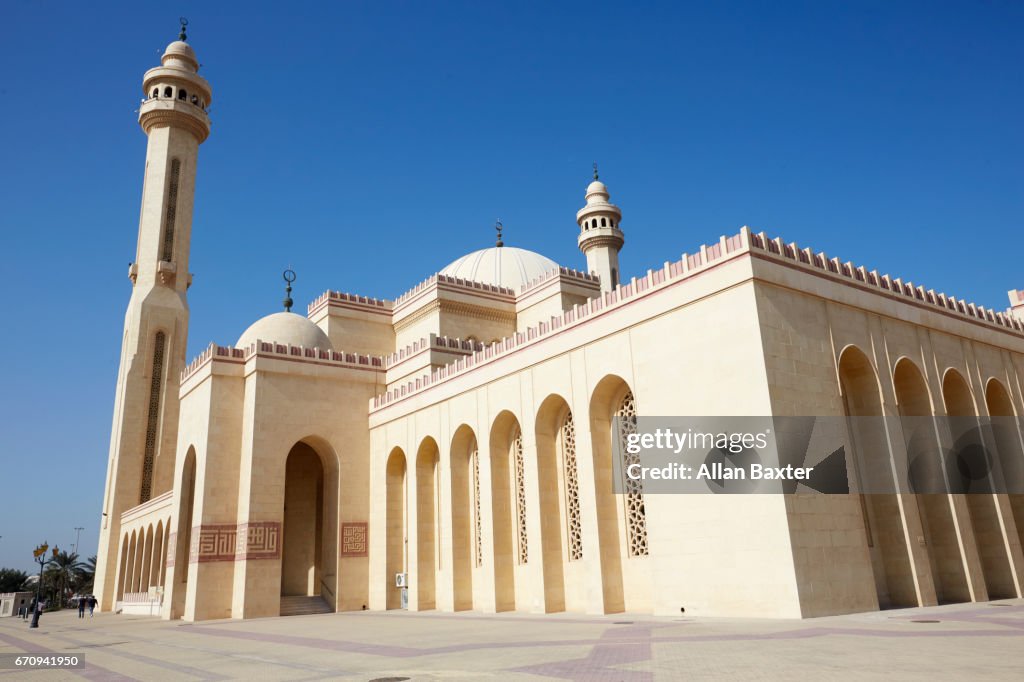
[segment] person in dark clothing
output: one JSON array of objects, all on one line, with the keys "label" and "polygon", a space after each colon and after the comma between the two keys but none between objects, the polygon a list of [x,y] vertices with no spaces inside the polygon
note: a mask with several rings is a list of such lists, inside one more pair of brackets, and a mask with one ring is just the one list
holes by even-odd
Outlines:
[{"label": "person in dark clothing", "polygon": [[94,612],[94,610],[97,604],[98,603],[96,599],[93,595],[89,595],[87,600],[88,602],[89,615],[92,619]]},{"label": "person in dark clothing", "polygon": [[79,618],[84,618],[86,603],[86,597],[79,597],[78,602],[78,606]]}]

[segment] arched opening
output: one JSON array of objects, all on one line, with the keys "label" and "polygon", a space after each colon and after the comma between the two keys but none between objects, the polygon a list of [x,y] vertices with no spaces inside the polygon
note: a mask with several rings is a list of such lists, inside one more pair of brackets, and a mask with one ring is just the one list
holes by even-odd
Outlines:
[{"label": "arched opening", "polygon": [[387,538],[386,559],[387,578],[388,583],[386,605],[387,609],[404,608],[401,588],[395,587],[395,574],[407,573],[406,552],[407,547],[406,524],[406,458],[401,448],[394,448],[386,463],[386,534]]},{"label": "arched opening", "polygon": [[179,89],[178,94],[178,100],[185,101],[187,101],[187,91],[184,89]]},{"label": "arched opening", "polygon": [[420,444],[416,456],[417,562],[416,580],[417,610],[436,609],[436,578],[439,555],[437,540],[439,536],[437,522],[440,516],[437,504],[439,499],[437,470],[439,462],[439,448],[433,438],[427,437]]},{"label": "arched opening", "polygon": [[502,411],[495,419],[491,427],[489,440],[490,456],[492,519],[490,554],[493,558],[494,571],[495,611],[515,610],[516,606],[516,566],[528,564],[529,550],[526,522],[525,488],[521,430],[518,420],[509,411]]},{"label": "arched opening", "polygon": [[992,433],[1000,468],[1011,510],[1021,544],[1024,545],[1024,488],[1024,451],[1022,447],[1020,424],[1009,393],[1003,383],[992,377],[986,387],[986,405],[992,421]]},{"label": "arched opening", "polygon": [[307,597],[320,595],[320,585],[323,575],[323,544],[324,468],[319,455],[311,446],[300,441],[292,447],[287,457],[285,467],[281,579],[280,592],[282,597]]},{"label": "arched opening", "polygon": [[153,560],[154,548],[154,530],[152,525],[149,525],[145,532],[145,540],[143,544],[144,550],[141,557],[142,561],[140,585],[138,592],[147,592],[151,586],[151,572]]},{"label": "arched opening", "polygon": [[473,609],[473,569],[482,565],[482,525],[480,505],[480,488],[479,455],[476,437],[471,428],[464,424],[456,430],[451,446],[451,507],[452,550],[454,593],[454,610]]},{"label": "arched opening", "polygon": [[129,548],[129,536],[125,532],[123,539],[121,550],[120,561],[119,575],[117,587],[117,593],[115,601],[122,601],[125,590],[125,586],[127,578],[127,572]]},{"label": "arched opening", "polygon": [[151,93],[151,98],[158,98],[159,96],[159,88],[154,88]]},{"label": "arched opening", "polygon": [[[621,435],[616,429],[615,418],[618,417],[622,437],[635,430],[636,420],[635,399],[626,382],[616,376],[607,376],[598,383],[591,398],[590,409],[593,465],[598,524],[599,549],[603,590],[604,612],[611,613],[648,608],[650,595],[645,592],[625,595],[623,574],[628,572],[630,579],[625,582],[632,586],[646,586],[647,582],[638,572],[644,569],[632,559],[641,560],[648,555],[646,516],[642,490],[638,484],[621,495],[614,494],[615,469],[625,469],[627,462],[615,461],[613,440]],[[636,482],[623,476],[627,485]]]},{"label": "arched opening", "polygon": [[[943,489],[944,473],[933,417],[932,404],[926,382],[918,367],[909,359],[903,358],[897,362],[893,375],[894,384],[904,441],[906,445],[912,487],[921,490]],[[953,501],[949,494],[923,493],[914,495],[920,512],[923,535],[928,552],[937,599],[940,604],[970,601],[971,597],[954,517]]]},{"label": "arched opening", "polygon": [[565,574],[569,563],[581,559],[583,554],[578,485],[576,477],[575,428],[571,411],[565,400],[557,395],[551,395],[541,404],[536,421],[538,487],[541,518],[541,541],[546,613],[566,610]]},{"label": "arched opening", "polygon": [[158,587],[162,587],[163,583],[163,569],[165,562],[165,556],[166,548],[164,538],[164,526],[162,521],[159,521],[155,529],[153,545],[154,548],[150,582],[151,586]]},{"label": "arched opening", "polygon": [[[990,493],[977,492],[965,495],[967,506],[989,598],[1012,598],[1017,596],[1008,553],[1001,527],[997,497]],[[963,376],[955,370],[950,369],[946,372],[943,382],[943,395],[955,452],[983,443],[975,403],[969,387]]]},{"label": "arched opening", "polygon": [[601,220],[601,225],[602,227],[606,227],[607,225],[607,219],[604,217],[602,217]]},{"label": "arched opening", "polygon": [[883,414],[879,383],[873,367],[866,355],[856,347],[847,347],[840,356],[839,375],[843,396],[844,410],[848,418],[848,432],[860,481],[860,489],[872,492],[860,496],[863,523],[880,609],[917,606],[919,602],[898,498],[892,477],[889,447],[879,422]]},{"label": "arched opening", "polygon": [[164,95],[162,95],[166,98],[171,98],[173,95],[173,91],[172,87],[168,86],[167,85],[164,89]]},{"label": "arched opening", "polygon": [[177,512],[177,529],[175,535],[175,545],[168,550],[174,554],[174,585],[171,609],[172,618],[180,618],[183,614],[186,601],[190,563],[190,553],[195,497],[196,467],[196,455],[194,447],[190,447],[187,452],[183,464],[180,481],[180,502]]}]

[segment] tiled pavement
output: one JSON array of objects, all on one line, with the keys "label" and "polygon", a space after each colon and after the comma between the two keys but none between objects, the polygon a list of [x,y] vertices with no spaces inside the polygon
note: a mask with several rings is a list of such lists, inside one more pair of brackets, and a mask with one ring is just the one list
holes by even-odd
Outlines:
[{"label": "tiled pavement", "polygon": [[994,603],[956,605],[794,621],[651,617],[623,615],[600,617],[560,614],[540,617],[523,614],[364,612],[193,624],[99,613],[93,620],[79,620],[76,612],[45,614],[37,631],[16,617],[0,619],[0,653],[84,653],[88,665],[81,670],[36,672],[0,670],[0,682],[19,680],[291,680],[407,678],[411,680],[593,680],[636,681],[690,679],[952,679],[1024,679],[1024,599]]}]

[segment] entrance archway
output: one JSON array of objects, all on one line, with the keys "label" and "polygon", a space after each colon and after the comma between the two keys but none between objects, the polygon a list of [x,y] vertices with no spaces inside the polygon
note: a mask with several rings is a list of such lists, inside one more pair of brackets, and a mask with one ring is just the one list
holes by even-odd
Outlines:
[{"label": "entrance archway", "polygon": [[394,448],[389,456],[386,466],[386,537],[387,543],[386,554],[387,588],[386,609],[397,609],[402,607],[401,590],[394,585],[395,574],[407,572],[406,554],[407,546],[406,523],[406,459],[403,451],[399,448]]},{"label": "entrance archway", "polygon": [[186,603],[190,565],[190,553],[195,496],[196,468],[196,455],[194,447],[190,447],[185,455],[180,481],[181,496],[178,509],[177,530],[174,536],[174,547],[169,548],[168,552],[173,552],[174,566],[171,618],[179,618],[183,616]]},{"label": "entrance archway", "polygon": [[491,427],[489,440],[491,483],[492,540],[490,553],[493,558],[494,572],[495,611],[515,610],[516,606],[516,566],[528,564],[529,558],[529,548],[527,532],[521,432],[518,420],[511,412],[502,411],[495,419]]},{"label": "entrance archway", "polygon": [[986,389],[986,401],[988,412],[992,419],[992,430],[1003,479],[1009,492],[1008,497],[1020,542],[1024,547],[1024,492],[1024,455],[1021,444],[1020,420],[1017,416],[1009,393],[1003,383],[994,378],[989,380]]},{"label": "entrance archway", "polygon": [[285,487],[282,540],[281,596],[319,596],[323,567],[323,516],[324,470],[320,457],[314,449],[305,443],[299,442],[292,448],[287,457],[285,469]]},{"label": "entrance archway", "polygon": [[[1006,546],[1002,532],[996,495],[989,493],[965,494],[966,501],[987,591],[990,599],[1017,597]],[[968,437],[973,442],[980,442],[979,431],[979,423],[973,397],[966,381],[960,373],[951,369],[946,372],[943,382],[943,395],[954,443],[960,438]]]},{"label": "entrance archway", "polygon": [[842,389],[844,410],[848,418],[849,434],[862,488],[872,493],[860,495],[863,522],[880,609],[918,606],[918,597],[897,494],[880,492],[887,490],[896,490],[891,471],[891,454],[880,423],[883,412],[878,378],[868,357],[856,347],[848,347],[840,355],[839,376]]},{"label": "entrance archway", "polygon": [[437,493],[439,454],[437,443],[432,438],[426,437],[418,448],[416,461],[417,555],[417,571],[414,577],[417,597],[416,606],[418,610],[436,609],[436,580],[439,554],[437,546],[438,531],[437,522],[439,515],[437,505],[439,497]]},{"label": "entrance archway", "polygon": [[[964,559],[960,546],[954,518],[952,498],[949,494],[914,494],[920,510],[921,522],[928,552],[937,599],[940,604],[970,601],[971,597],[967,579]],[[908,359],[904,358],[897,362],[893,375],[897,403],[912,474],[937,484],[942,479],[942,460],[932,419],[917,419],[921,417],[930,418],[934,415],[927,385],[918,367]]]},{"label": "entrance archway", "polygon": [[469,425],[462,425],[456,431],[451,444],[451,510],[454,611],[473,609],[473,569],[482,562],[479,473],[479,457],[476,438]]}]

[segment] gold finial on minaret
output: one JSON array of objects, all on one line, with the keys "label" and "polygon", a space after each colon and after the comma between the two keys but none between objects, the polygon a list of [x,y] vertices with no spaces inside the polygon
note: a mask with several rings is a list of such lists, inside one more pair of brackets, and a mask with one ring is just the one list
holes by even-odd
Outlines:
[{"label": "gold finial on minaret", "polygon": [[499,247],[503,247],[502,235],[503,225],[499,218],[495,224],[495,229],[497,233],[496,246]]},{"label": "gold finial on minaret", "polygon": [[179,40],[183,42],[187,42],[186,28],[188,24],[187,18],[183,17],[179,17],[180,27]]}]

